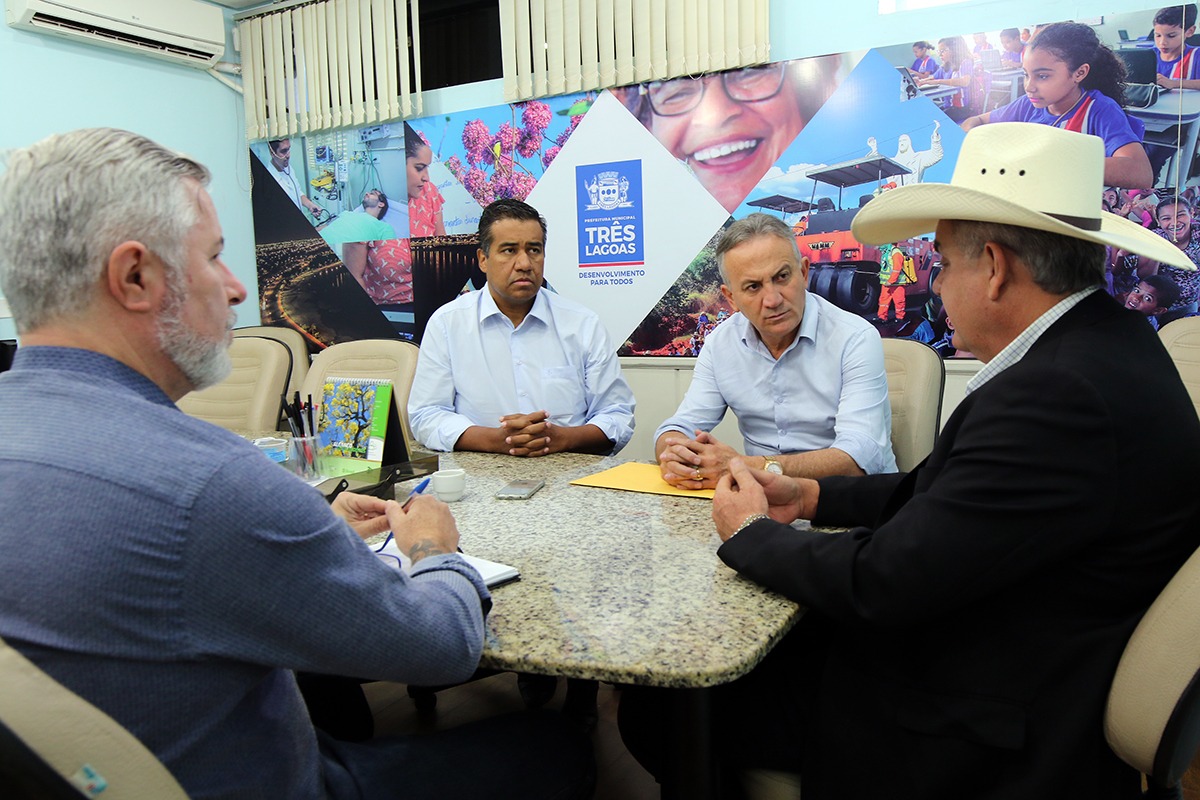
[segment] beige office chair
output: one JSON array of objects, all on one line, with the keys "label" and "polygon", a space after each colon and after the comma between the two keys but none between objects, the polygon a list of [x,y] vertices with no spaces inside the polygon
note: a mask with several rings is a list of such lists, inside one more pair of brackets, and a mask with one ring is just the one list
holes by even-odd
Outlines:
[{"label": "beige office chair", "polygon": [[1116,755],[1146,776],[1152,798],[1180,798],[1179,782],[1200,746],[1200,550],[1196,550],[1147,611],[1128,642],[1118,666],[1110,691],[1105,716],[1105,736]]},{"label": "beige office chair", "polygon": [[393,384],[393,398],[403,430],[405,444],[410,454],[417,444],[408,423],[407,404],[414,377],[419,349],[414,345],[403,340],[366,339],[332,345],[315,356],[301,391],[304,396],[310,395],[319,402],[322,384],[327,377],[365,378],[389,378]]},{"label": "beige office chair", "polygon": [[945,378],[944,366],[938,353],[925,344],[911,340],[887,338],[882,341],[889,398],[892,412],[892,444],[899,472],[909,471],[931,452],[939,430],[941,407]]},{"label": "beige office chair", "polygon": [[[107,800],[188,800],[185,791],[155,756],[135,737],[112,718],[50,677],[0,638],[0,784],[15,797],[36,797],[51,800],[99,796]],[[85,790],[89,782],[97,788],[100,780],[108,786],[101,792]]]},{"label": "beige office chair", "polygon": [[287,346],[292,358],[291,374],[286,391],[288,396],[301,389],[309,368],[310,362],[308,343],[304,335],[294,328],[279,326],[248,326],[235,329],[233,333],[234,337],[252,336],[276,339]]},{"label": "beige office chair", "polygon": [[276,431],[281,411],[281,397],[288,384],[291,368],[291,355],[286,345],[274,339],[249,336],[234,337],[230,350],[233,367],[231,374],[217,385],[185,395],[177,404],[185,413],[231,430],[244,431]]},{"label": "beige office chair", "polygon": [[1160,339],[1174,362],[1197,411],[1200,415],[1200,317],[1185,317],[1171,322],[1161,328],[1159,332]]}]

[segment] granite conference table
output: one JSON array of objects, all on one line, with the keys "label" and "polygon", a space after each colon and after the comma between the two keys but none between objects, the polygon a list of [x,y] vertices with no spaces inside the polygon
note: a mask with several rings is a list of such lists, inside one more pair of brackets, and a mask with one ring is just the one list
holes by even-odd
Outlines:
[{"label": "granite conference table", "polygon": [[[462,468],[467,472],[465,496],[451,504],[464,552],[517,567],[520,579],[495,587],[480,667],[674,689],[671,712],[682,735],[670,742],[662,797],[701,800],[718,796],[718,778],[708,735],[709,689],[747,674],[802,617],[802,607],[740,576],[720,562],[715,552],[720,543],[711,518],[711,502],[704,498],[667,496],[569,485],[573,481],[629,460],[567,453],[529,459],[482,453],[439,453],[440,468]],[[499,500],[493,495],[512,479],[544,478],[545,486],[528,500]],[[420,479],[396,483],[395,496],[402,501]],[[248,438],[286,433],[240,432]]]},{"label": "granite conference table", "polygon": [[[618,464],[624,459],[570,454],[523,459],[497,455],[458,452],[441,455],[441,468],[458,467],[467,471],[466,494],[452,506],[465,552],[518,567],[521,579],[494,588],[481,667],[677,689],[675,711],[685,733],[674,750],[664,782],[664,796],[699,798],[716,796],[715,777],[707,733],[708,689],[747,674],[802,616],[800,606],[734,573],[714,555],[720,543],[711,519],[711,501],[702,498],[676,497],[569,485],[570,481]],[[529,500],[499,500],[493,495],[508,482],[520,478],[544,478],[547,484]],[[415,483],[397,485],[399,498]]]}]

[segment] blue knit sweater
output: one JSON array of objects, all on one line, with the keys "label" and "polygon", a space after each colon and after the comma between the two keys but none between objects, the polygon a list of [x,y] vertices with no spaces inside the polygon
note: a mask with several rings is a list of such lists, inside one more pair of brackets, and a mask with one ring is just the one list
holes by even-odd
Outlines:
[{"label": "blue knit sweater", "polygon": [[249,442],[180,412],[156,385],[126,366],[91,351],[24,346],[0,384],[0,635],[63,684],[109,713],[154,751],[193,798],[317,798],[325,796],[316,739],[291,670],[302,670],[429,684],[452,682],[472,674],[482,650],[484,585],[455,554],[424,559],[412,579],[384,566],[315,491],[265,458]]}]

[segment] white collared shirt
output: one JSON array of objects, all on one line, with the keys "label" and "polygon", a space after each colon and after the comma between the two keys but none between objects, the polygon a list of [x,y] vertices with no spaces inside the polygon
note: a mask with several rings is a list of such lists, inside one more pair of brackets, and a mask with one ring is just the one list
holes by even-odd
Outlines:
[{"label": "white collared shirt", "polygon": [[473,425],[496,428],[504,415],[546,410],[552,423],[564,426],[597,425],[614,444],[614,452],[621,449],[632,437],[634,422],[634,397],[621,372],[615,349],[598,317],[592,310],[545,289],[539,291],[529,312],[516,329],[496,305],[488,288],[461,296],[438,309],[430,319],[420,345],[420,354],[408,408],[413,435],[433,450],[450,451],[466,429]]}]

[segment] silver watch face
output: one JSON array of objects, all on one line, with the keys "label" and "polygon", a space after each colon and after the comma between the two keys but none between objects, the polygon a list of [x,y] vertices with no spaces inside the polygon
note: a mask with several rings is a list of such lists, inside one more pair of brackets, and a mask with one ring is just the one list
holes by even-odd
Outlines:
[{"label": "silver watch face", "polygon": [[771,473],[779,475],[783,475],[783,470],[781,466],[777,461],[770,460],[765,463],[765,470]]}]

